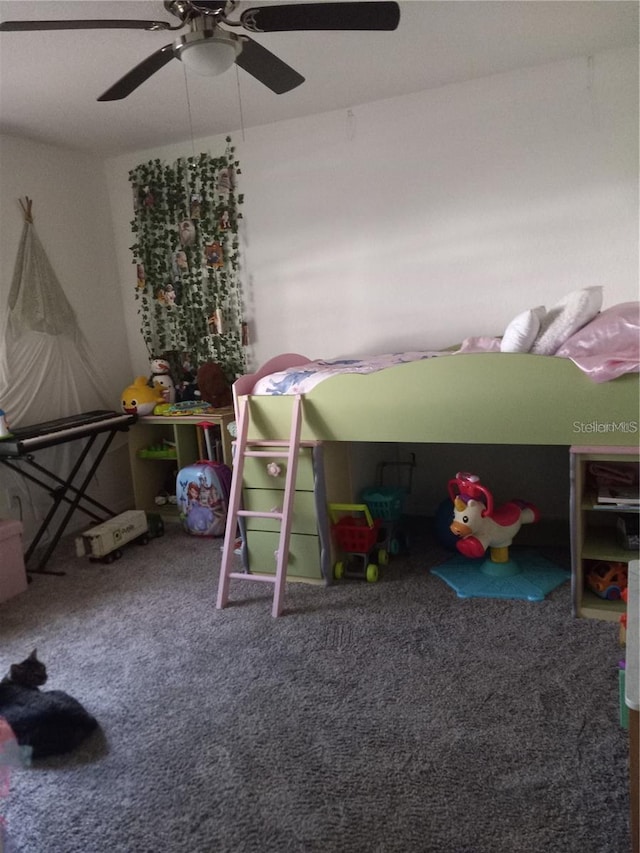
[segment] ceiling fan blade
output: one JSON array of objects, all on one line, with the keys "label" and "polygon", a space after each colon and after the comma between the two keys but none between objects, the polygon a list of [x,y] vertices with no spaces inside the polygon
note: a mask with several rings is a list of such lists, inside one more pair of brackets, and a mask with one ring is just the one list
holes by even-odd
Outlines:
[{"label": "ceiling fan blade", "polygon": [[401,15],[397,2],[329,2],[270,6],[247,9],[240,17],[241,24],[251,32],[301,31],[308,30],[396,30]]},{"label": "ceiling fan blade", "polygon": [[156,72],[174,58],[174,44],[168,44],[149,56],[131,70],[99,97],[97,101],[106,101],[119,100],[126,97]]},{"label": "ceiling fan blade", "polygon": [[287,92],[304,82],[304,77],[264,47],[246,36],[240,36],[242,43],[242,50],[235,60],[237,65],[242,68],[274,92],[280,94]]},{"label": "ceiling fan blade", "polygon": [[28,31],[51,30],[98,29],[114,28],[119,29],[130,29],[159,30],[171,29],[171,25],[166,22],[135,20],[99,20],[62,20],[40,21],[7,21],[0,23],[0,31]]}]

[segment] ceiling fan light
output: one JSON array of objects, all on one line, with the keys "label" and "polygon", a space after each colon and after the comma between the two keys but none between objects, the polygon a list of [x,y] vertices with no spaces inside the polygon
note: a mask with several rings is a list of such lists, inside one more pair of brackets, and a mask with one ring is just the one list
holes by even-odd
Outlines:
[{"label": "ceiling fan light", "polygon": [[183,38],[182,43],[176,52],[188,71],[204,76],[216,76],[225,72],[233,65],[240,50],[241,45],[231,37],[198,33],[196,38],[192,40],[187,37]]}]

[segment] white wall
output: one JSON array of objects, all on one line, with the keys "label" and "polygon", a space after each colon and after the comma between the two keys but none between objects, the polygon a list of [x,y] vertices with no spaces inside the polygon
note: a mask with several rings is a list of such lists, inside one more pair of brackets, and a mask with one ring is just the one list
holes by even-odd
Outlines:
[{"label": "white wall", "polygon": [[[240,189],[245,194],[243,248],[245,298],[252,328],[254,365],[282,351],[299,351],[313,357],[379,352],[394,348],[436,348],[454,343],[471,334],[499,334],[514,314],[535,304],[552,305],[570,290],[595,284],[604,284],[605,305],[638,298],[638,76],[636,51],[621,50],[458,84],[341,111],[253,128],[233,135],[242,170]],[[154,157],[170,160],[193,153],[190,142],[108,161],[107,169],[123,288],[131,294],[130,243],[131,195],[127,177],[129,168]],[[196,150],[222,151],[224,139],[196,140]],[[133,345],[134,359],[147,356]]]},{"label": "white wall", "polygon": [[[115,247],[102,159],[9,136],[0,136],[0,307],[3,321],[23,224],[23,216],[19,200],[29,196],[33,201],[34,227],[63,289],[76,314],[79,325],[107,379],[106,397],[113,409],[119,409],[120,392],[131,380],[131,363],[119,281],[116,274]],[[103,463],[90,492],[117,510],[131,506],[132,494],[126,440],[118,436]],[[20,515],[15,503],[9,510],[6,506],[6,488],[17,488],[6,469],[0,468],[0,516]],[[34,529],[33,517],[29,510],[29,501],[22,499],[22,509],[28,539]],[[87,518],[79,515],[71,526],[87,525]],[[64,378],[51,376],[52,388]],[[42,490],[35,488],[32,493],[39,495]]]}]

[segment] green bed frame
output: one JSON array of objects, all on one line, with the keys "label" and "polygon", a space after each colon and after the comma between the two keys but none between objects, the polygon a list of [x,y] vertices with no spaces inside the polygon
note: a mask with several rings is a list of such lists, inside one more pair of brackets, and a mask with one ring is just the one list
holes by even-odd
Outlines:
[{"label": "green bed frame", "polygon": [[[631,374],[597,385],[569,359],[528,354],[476,353],[446,356],[397,365],[372,374],[345,374],[323,381],[303,397],[303,439],[325,441],[547,445],[639,446],[640,400],[638,374]],[[239,378],[233,387],[236,406],[240,397],[251,396],[251,438],[286,439],[289,433],[292,397],[250,395],[257,379],[288,366],[300,365],[309,360],[297,354],[285,354],[267,362],[255,373]]]}]

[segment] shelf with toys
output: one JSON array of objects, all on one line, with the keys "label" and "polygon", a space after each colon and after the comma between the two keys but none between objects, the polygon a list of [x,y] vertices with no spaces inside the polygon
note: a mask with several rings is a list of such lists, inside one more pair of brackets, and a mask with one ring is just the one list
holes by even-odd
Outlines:
[{"label": "shelf with toys", "polygon": [[[176,472],[203,458],[209,458],[205,446],[207,425],[212,428],[209,443],[221,447],[221,462],[230,465],[232,439],[227,427],[234,419],[233,408],[226,408],[207,415],[158,416],[154,415],[140,417],[129,433],[130,460],[136,508],[178,517],[178,510],[171,498],[175,493]],[[170,448],[165,451],[152,448]]]},{"label": "shelf with toys", "polygon": [[571,537],[573,610],[574,616],[618,621],[625,608],[621,593],[627,587],[628,564],[638,556],[638,522],[640,518],[640,503],[638,499],[640,456],[636,448],[628,447],[600,447],[578,446],[570,448],[571,470]]},{"label": "shelf with toys", "polygon": [[136,509],[160,513],[166,520],[179,519],[179,510],[176,503],[176,478],[179,471],[202,459],[221,462],[232,467],[232,436],[228,428],[235,419],[230,390],[217,365],[211,363],[201,366],[198,372],[198,387],[207,395],[197,399],[183,399],[176,401],[176,390],[169,379],[168,384],[158,381],[168,376],[169,363],[162,359],[153,359],[151,380],[143,376],[137,377],[132,384],[122,392],[121,404],[124,411],[138,414],[138,419],[129,432],[129,452],[135,504]]}]

